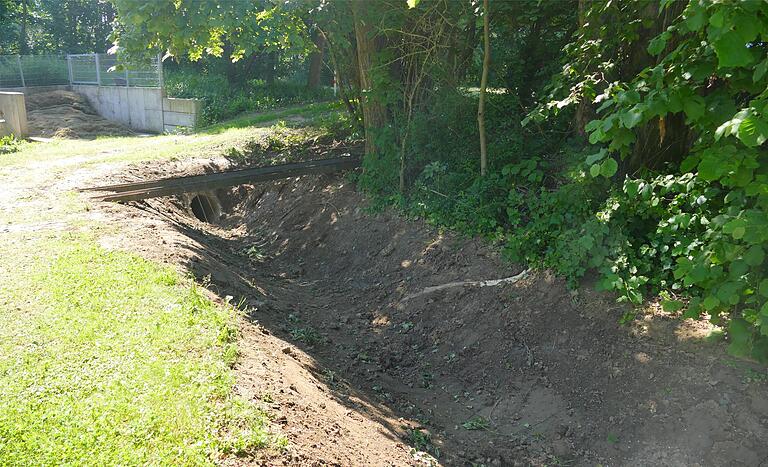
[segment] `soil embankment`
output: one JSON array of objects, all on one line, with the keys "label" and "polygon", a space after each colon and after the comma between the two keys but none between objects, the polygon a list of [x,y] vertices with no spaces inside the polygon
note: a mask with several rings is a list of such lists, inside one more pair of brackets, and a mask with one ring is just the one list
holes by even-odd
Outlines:
[{"label": "soil embankment", "polygon": [[[682,322],[653,308],[627,326],[617,323],[626,310],[610,297],[587,289],[569,291],[563,281],[544,271],[532,273],[517,282],[485,287],[453,287],[404,299],[427,288],[456,281],[501,279],[518,274],[523,269],[501,261],[497,251],[482,242],[445,235],[418,221],[406,220],[391,212],[367,214],[365,200],[343,177],[314,176],[209,193],[222,212],[213,225],[194,218],[188,198],[153,200],[132,206],[104,206],[114,215],[129,218],[135,228],[128,238],[105,239],[105,245],[135,249],[148,256],[183,265],[221,296],[243,297],[247,315],[243,322],[238,391],[266,405],[292,443],[287,456],[268,463],[294,465],[430,465],[424,450],[444,465],[759,465],[768,458],[768,398],[765,379],[753,378],[753,366],[727,357],[721,343],[708,343],[701,323]],[[122,176],[137,178],[203,171],[188,165],[140,165]]]}]

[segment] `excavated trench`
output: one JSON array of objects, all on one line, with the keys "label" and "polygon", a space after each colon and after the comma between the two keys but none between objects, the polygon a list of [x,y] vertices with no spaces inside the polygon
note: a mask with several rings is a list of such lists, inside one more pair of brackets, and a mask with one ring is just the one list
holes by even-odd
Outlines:
[{"label": "excavated trench", "polygon": [[[743,427],[759,422],[759,413],[743,424],[701,402],[718,396],[709,375],[726,370],[699,347],[693,356],[690,345],[675,347],[673,321],[650,323],[645,331],[620,327],[616,320],[624,311],[610,298],[587,290],[577,294],[568,290],[562,280],[542,271],[516,283],[487,287],[454,287],[405,299],[427,288],[456,281],[500,279],[518,274],[522,269],[501,261],[496,251],[486,243],[447,236],[420,222],[407,220],[391,212],[367,214],[365,199],[341,177],[324,174],[148,202],[144,208],[169,221],[195,245],[184,265],[221,296],[243,297],[249,320],[302,349],[315,360],[312,371],[340,401],[348,401],[350,392],[400,419],[386,428],[417,449],[430,452],[444,465],[644,464],[709,463],[733,455],[715,443],[731,436],[709,431],[691,443],[687,433],[698,426],[694,419],[715,420],[737,433],[747,433]],[[751,431],[738,441],[759,453],[764,429]],[[673,396],[661,389],[675,387]]]}]

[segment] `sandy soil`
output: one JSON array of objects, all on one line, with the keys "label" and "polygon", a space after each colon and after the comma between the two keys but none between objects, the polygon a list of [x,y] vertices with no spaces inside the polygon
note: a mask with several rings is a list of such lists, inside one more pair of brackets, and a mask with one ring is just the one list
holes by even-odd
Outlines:
[{"label": "sandy soil", "polygon": [[[617,323],[627,309],[588,287],[570,292],[562,280],[545,271],[532,272],[519,282],[489,287],[456,287],[405,299],[427,287],[463,280],[487,280],[514,276],[524,269],[502,261],[492,245],[442,234],[419,221],[406,220],[391,212],[368,214],[365,199],[342,177],[321,175],[206,193],[222,210],[215,224],[202,222],[192,215],[189,196],[120,205],[101,203],[95,209],[106,218],[125,227],[121,234],[101,240],[107,248],[125,248],[192,272],[219,296],[245,300],[237,391],[266,406],[292,445],[284,457],[228,459],[231,465],[501,465],[750,465],[768,465],[768,398],[765,368],[726,356],[723,344],[702,339],[709,331],[702,323],[682,322],[652,306],[628,326]],[[228,165],[224,159],[205,162],[145,163],[83,184],[212,171]]]},{"label": "sandy soil", "polygon": [[79,139],[93,139],[99,136],[122,136],[134,134],[131,130],[100,116],[96,112],[82,95],[67,91],[51,91],[25,96],[28,118],[30,136],[52,138]]}]

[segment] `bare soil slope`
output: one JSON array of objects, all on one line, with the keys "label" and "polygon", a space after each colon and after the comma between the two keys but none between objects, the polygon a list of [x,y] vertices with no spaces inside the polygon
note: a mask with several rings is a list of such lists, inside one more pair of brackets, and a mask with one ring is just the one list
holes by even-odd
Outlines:
[{"label": "bare soil slope", "polygon": [[53,91],[33,94],[25,96],[29,125],[30,135],[49,138],[92,139],[98,136],[121,136],[134,134],[133,132],[119,124],[108,120],[98,115],[97,113],[82,95],[68,91]]},{"label": "bare soil slope", "polygon": [[[443,234],[420,222],[405,220],[394,213],[366,214],[366,201],[342,177],[322,175],[207,193],[222,213],[212,225],[192,216],[189,197],[143,202],[131,206],[101,205],[101,209],[132,224],[131,235],[104,239],[107,246],[135,249],[150,257],[176,263],[193,272],[221,296],[245,297],[238,391],[266,405],[292,443],[287,456],[277,459],[231,459],[232,464],[341,465],[548,465],[760,465],[768,460],[768,399],[765,369],[726,357],[722,344],[703,341],[704,330],[698,323],[682,322],[653,309],[626,327],[617,323],[625,310],[610,297],[585,289],[570,292],[562,281],[545,271],[533,272],[517,283],[486,287],[456,287],[405,299],[425,288],[454,281],[508,278],[523,269],[502,261],[492,246]],[[212,170],[210,166],[144,164],[121,176],[127,178]]]}]

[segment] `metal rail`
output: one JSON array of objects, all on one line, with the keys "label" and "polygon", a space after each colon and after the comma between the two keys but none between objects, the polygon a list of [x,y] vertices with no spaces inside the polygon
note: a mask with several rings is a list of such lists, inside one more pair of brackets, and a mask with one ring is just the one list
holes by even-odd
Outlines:
[{"label": "metal rail", "polygon": [[236,170],[200,175],[181,177],[175,177],[150,181],[100,186],[81,189],[80,191],[112,192],[107,194],[97,194],[93,198],[99,200],[117,202],[134,201],[183,193],[202,191],[239,185],[243,184],[273,180],[311,174],[331,173],[360,167],[361,161],[359,157],[341,157],[330,159],[318,160]]}]

